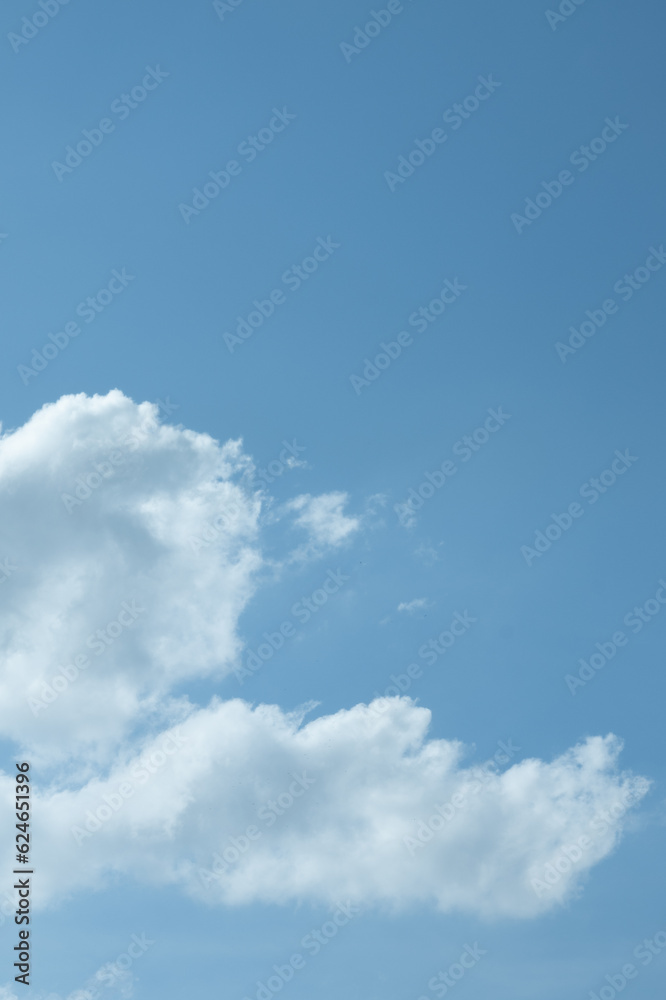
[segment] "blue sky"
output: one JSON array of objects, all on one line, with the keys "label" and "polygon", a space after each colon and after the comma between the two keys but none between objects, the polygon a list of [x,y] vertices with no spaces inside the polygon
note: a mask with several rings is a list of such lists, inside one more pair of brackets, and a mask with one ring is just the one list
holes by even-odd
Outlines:
[{"label": "blue sky", "polygon": [[[36,807],[36,900],[33,979],[29,992],[6,973],[6,995],[71,998],[144,932],[154,944],[98,995],[167,1000],[194,992],[246,999],[296,952],[308,959],[276,995],[400,999],[437,996],[428,981],[476,943],[487,953],[456,984],[456,997],[540,1000],[599,994],[628,962],[637,966],[625,995],[652,999],[664,975],[665,955],[644,964],[633,950],[666,929],[663,907],[662,654],[666,617],[656,596],[666,575],[662,505],[662,315],[666,284],[662,187],[663,11],[655,2],[561,4],[573,12],[549,23],[546,4],[407,0],[357,53],[347,49],[374,9],[356,0],[324,5],[196,4],[66,4],[24,43],[10,40],[40,8],[27,0],[2,9],[3,65],[13,98],[5,104],[0,247],[6,341],[0,392],[4,437],[2,557],[19,566],[2,585],[8,603],[6,709],[0,728],[5,772],[32,758],[46,816],[65,830],[69,853],[57,853]],[[490,905],[456,853],[437,846],[419,877],[446,886],[460,876],[458,903],[410,895],[408,869],[376,869],[374,888],[359,881],[358,913],[313,957],[298,943],[336,910],[325,882],[361,878],[344,868],[366,820],[344,814],[343,722],[311,752],[326,778],[285,820],[273,863],[293,872],[293,885],[259,867],[236,886],[242,902],[189,892],[177,873],[185,859],[210,857],[211,829],[221,843],[248,825],[205,803],[226,780],[235,789],[260,774],[272,740],[243,718],[228,721],[233,778],[213,760],[191,804],[194,838],[161,865],[122,854],[138,819],[120,828],[104,873],[105,834],[77,855],[57,793],[82,794],[175,724],[207,726],[211,697],[278,706],[285,714],[312,703],[303,725],[367,704],[414,662],[423,669],[391,716],[397,729],[416,725],[415,707],[431,711],[427,740],[465,743],[461,768],[490,761],[502,740],[521,748],[499,771],[532,759],[539,762],[541,807],[493,788],[500,831],[551,806],[568,845],[585,831],[584,804],[606,802],[615,775],[575,779],[546,769],[583,740],[613,733],[624,743],[617,768],[651,780],[650,791],[617,822],[616,839],[561,883],[552,907],[509,879]],[[113,534],[129,506],[163,513],[172,576],[156,585],[145,623],[154,641],[109,650],[104,684],[22,723],[31,651],[21,637],[31,627],[59,662],[136,592],[151,598],[137,534]],[[243,443],[229,459],[247,525],[229,529],[229,547],[248,543],[257,561],[232,575],[215,538],[194,563],[192,507],[178,509],[180,481],[198,498],[223,453],[182,430]],[[145,416],[127,401],[157,403],[160,420],[181,430],[139,444],[116,478],[69,515],[57,497]],[[378,775],[370,745],[352,754],[355,793],[364,786],[374,836],[390,835],[391,782],[412,751],[394,751],[389,730]],[[234,672],[286,621],[295,631],[242,686]],[[431,666],[418,651],[448,628],[456,613],[476,619]],[[566,681],[620,630],[627,640],[583,686]],[[181,209],[232,160],[227,186],[193,214]],[[94,149],[67,172],[56,165],[106,118]],[[39,371],[27,369],[69,322],[79,330]],[[340,870],[298,840],[307,831],[334,842]],[[111,697],[97,745],[80,720]],[[317,593],[327,599],[303,622],[293,606]],[[535,539],[577,502],[579,516],[566,515],[535,556]],[[403,506],[428,480],[441,482],[410,512]],[[413,826],[435,806],[423,763],[423,808]],[[8,917],[0,928],[6,961],[15,941]],[[256,330],[234,343],[238,324],[253,312]],[[321,590],[330,573],[348,577],[332,593]],[[317,888],[304,888],[299,869],[317,871]],[[108,404],[75,403],[61,396],[108,397]],[[256,313],[276,290],[273,312],[260,323]],[[108,694],[122,675],[128,700]],[[260,483],[256,470],[270,465],[280,473]],[[404,331],[391,364],[382,352]],[[250,497],[262,488],[262,513],[254,515]],[[542,863],[558,854],[544,835]],[[89,580],[89,603],[72,581]],[[33,413],[61,399],[36,425]],[[263,133],[266,147],[241,145]]]}]

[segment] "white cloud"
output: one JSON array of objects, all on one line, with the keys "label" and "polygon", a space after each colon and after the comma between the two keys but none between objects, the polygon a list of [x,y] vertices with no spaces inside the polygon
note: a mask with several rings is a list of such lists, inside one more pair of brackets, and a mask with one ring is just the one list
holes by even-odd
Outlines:
[{"label": "white cloud", "polygon": [[[626,819],[626,807],[606,825],[594,820],[630,792],[635,802],[647,791],[647,781],[616,772],[620,742],[613,737],[590,739],[549,763],[534,759],[521,760],[479,782],[474,768],[463,766],[463,747],[456,741],[426,739],[431,713],[403,697],[357,706],[307,723],[272,706],[252,707],[240,700],[212,703],[208,708],[193,711],[166,743],[164,734],[117,762],[106,777],[91,779],[81,788],[39,788],[34,805],[36,842],[40,845],[36,903],[60,899],[71,890],[102,887],[117,872],[151,884],[175,884],[198,899],[227,904],[345,899],[395,908],[418,903],[494,916],[531,917],[572,896],[590,868],[615,848]],[[545,894],[535,891],[531,879],[543,879],[547,866],[585,835],[592,843]],[[212,877],[215,853],[229,864],[220,878]],[[432,822],[439,805],[448,813],[448,820]],[[10,778],[0,780],[3,795],[11,796]],[[0,830],[0,844],[10,844],[10,829]]]},{"label": "white cloud", "polygon": [[[75,743],[112,743],[120,739],[137,716],[163,708],[163,698],[172,685],[189,677],[229,672],[241,646],[234,627],[254,589],[254,576],[261,563],[257,542],[259,503],[242,484],[249,463],[236,440],[221,446],[209,436],[157,423],[157,407],[146,402],[138,406],[115,390],[104,397],[68,396],[38,411],[26,425],[0,438],[0,551],[17,567],[4,586],[5,611],[0,637],[3,665],[0,677],[0,732],[51,754]],[[59,686],[66,688],[45,708],[39,707],[54,677],[60,674]],[[72,668],[77,656],[86,656],[88,665],[69,683],[61,668]]]},{"label": "white cloud", "polygon": [[[134,403],[116,390],[104,397],[69,396],[39,411],[25,426],[0,438],[0,556],[16,567],[3,585],[6,610],[0,638],[0,736],[23,746],[36,768],[33,776],[37,904],[57,903],[70,892],[102,888],[117,872],[159,885],[173,884],[195,897],[219,903],[352,900],[396,907],[424,902],[489,915],[532,916],[571,896],[589,868],[615,848],[626,820],[625,809],[597,831],[594,818],[631,789],[637,802],[648,783],[616,771],[619,740],[594,737],[550,763],[526,759],[485,780],[477,795],[458,742],[426,739],[431,714],[404,697],[358,706],[304,724],[303,715],[235,699],[199,708],[171,694],[174,686],[202,676],[222,677],[232,669],[242,645],[237,619],[252,597],[262,568],[260,497],[250,491],[252,464],[237,440],[221,445],[207,435],[158,424],[155,405]],[[308,552],[343,544],[360,528],[360,519],[345,516],[346,493],[296,497],[290,506],[309,535]],[[564,848],[589,835],[594,842],[542,895],[532,885]],[[0,775],[0,870],[10,872],[12,778]],[[234,845],[249,845],[221,876],[204,885],[199,871]],[[25,697],[41,698],[60,668],[65,688],[35,718]],[[435,810],[455,799],[463,803],[439,830]],[[77,677],[66,669],[84,652],[90,661]],[[271,824],[256,812],[273,800],[278,806]],[[302,772],[315,783],[294,798]],[[0,919],[14,910],[4,897]],[[423,845],[409,847],[421,831]]]},{"label": "white cloud", "polygon": [[309,536],[308,543],[296,550],[295,557],[301,558],[324,551],[326,548],[335,547],[348,540],[362,526],[359,518],[346,516],[343,512],[348,500],[348,495],[343,492],[332,492],[313,497],[309,494],[300,495],[287,503],[284,509],[299,512],[295,520],[296,525],[306,530]]},{"label": "white cloud", "polygon": [[[243,646],[237,632],[238,619],[256,589],[258,573],[265,567],[259,541],[262,494],[251,491],[253,465],[237,440],[221,445],[208,435],[159,423],[156,404],[136,404],[116,389],[105,396],[67,396],[37,412],[23,427],[0,436],[0,559],[7,558],[12,569],[3,586],[5,611],[0,629],[0,733],[29,745],[37,756],[52,759],[83,744],[100,753],[123,738],[138,719],[175,721],[182,709],[166,697],[175,684],[206,675],[220,678],[232,671]],[[309,527],[317,544],[335,545],[356,529],[356,521],[341,514],[345,494],[300,498],[298,523]]]},{"label": "white cloud", "polygon": [[412,614],[419,610],[425,609],[432,606],[427,600],[426,598],[417,598],[407,602],[401,602],[397,608],[398,612],[405,612]]}]

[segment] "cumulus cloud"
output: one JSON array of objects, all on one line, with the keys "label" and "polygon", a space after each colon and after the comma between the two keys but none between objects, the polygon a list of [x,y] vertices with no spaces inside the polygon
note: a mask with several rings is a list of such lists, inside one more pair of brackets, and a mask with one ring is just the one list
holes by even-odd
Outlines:
[{"label": "cumulus cloud", "polygon": [[[252,707],[240,700],[216,701],[119,761],[104,778],[96,777],[79,788],[39,788],[35,801],[37,904],[58,899],[72,890],[99,889],[119,873],[150,884],[176,884],[191,896],[210,903],[309,901],[331,903],[340,898],[398,908],[419,902],[491,916],[532,917],[574,894],[590,867],[609,854],[618,842],[629,807],[646,793],[648,782],[616,770],[621,743],[613,736],[591,738],[549,763],[534,759],[517,759],[506,769],[464,766],[464,748],[458,741],[426,739],[431,713],[403,697],[380,700],[304,723],[302,715],[285,713],[275,706]],[[549,868],[583,836],[590,842],[543,892],[539,887]],[[11,797],[10,779],[1,778],[3,796]],[[10,844],[10,830],[3,830],[0,843]],[[604,821],[600,818],[619,803],[624,804]]]},{"label": "cumulus cloud", "polygon": [[76,740],[85,743],[120,740],[138,714],[155,712],[171,686],[192,676],[229,672],[241,646],[234,625],[254,590],[254,575],[261,562],[257,542],[259,503],[241,481],[249,463],[236,440],[221,446],[209,436],[158,423],[156,405],[134,403],[116,390],[103,397],[69,396],[38,411],[26,425],[0,438],[0,552],[7,553],[15,570],[4,588],[5,608],[0,635],[3,665],[0,677],[0,732],[53,753]]},{"label": "cumulus cloud", "polygon": [[[0,557],[6,556],[12,574],[3,587],[5,605],[0,634],[0,733],[30,745],[36,753],[53,757],[78,743],[101,748],[119,742],[138,718],[174,720],[180,709],[166,698],[172,687],[196,676],[222,677],[232,671],[242,647],[236,623],[257,587],[257,575],[264,564],[259,539],[262,494],[251,490],[253,466],[238,440],[221,444],[208,435],[160,423],[156,404],[134,402],[116,390],[105,396],[67,396],[37,412],[25,425],[0,437]],[[301,498],[299,521],[310,527],[317,542],[336,545],[356,524],[341,513],[344,494]]]},{"label": "cumulus cloud", "polygon": [[[238,440],[221,444],[207,435],[159,423],[155,405],[134,403],[117,390],[103,397],[70,396],[40,410],[24,427],[0,437],[0,556],[7,556],[13,568],[3,590],[6,608],[0,639],[0,736],[20,744],[33,760],[36,905],[56,903],[73,891],[99,890],[118,875],[157,885],[172,884],[199,900],[223,905],[294,900],[334,901],[340,898],[395,908],[420,903],[490,915],[533,916],[574,894],[588,870],[617,846],[629,810],[647,791],[647,780],[618,771],[619,740],[593,737],[550,762],[512,759],[503,773],[464,766],[464,749],[457,741],[427,739],[430,712],[406,698],[382,699],[305,722],[305,713],[231,699],[197,707],[173,689],[199,677],[222,677],[232,669],[242,646],[237,619],[257,590],[261,567],[262,493],[252,491],[252,463]],[[345,544],[360,527],[360,519],[344,515],[346,493],[290,501],[313,558],[325,547]],[[0,862],[9,873],[13,777],[0,774]],[[0,920],[13,911],[15,902],[6,894],[0,905]]]}]

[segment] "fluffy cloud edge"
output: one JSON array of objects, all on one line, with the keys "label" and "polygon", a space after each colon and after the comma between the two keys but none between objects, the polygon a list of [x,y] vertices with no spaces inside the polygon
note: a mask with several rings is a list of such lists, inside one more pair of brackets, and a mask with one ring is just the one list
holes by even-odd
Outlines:
[{"label": "fluffy cloud edge", "polygon": [[[102,396],[70,395],[42,407],[23,425],[0,435],[0,556],[7,552],[14,568],[2,591],[8,602],[0,631],[0,733],[27,748],[35,760],[56,762],[85,752],[97,763],[103,762],[143,718],[162,726],[174,721],[169,693],[177,686],[205,676],[221,681],[238,667],[245,643],[238,622],[266,578],[288,574],[292,562],[291,539],[284,539],[284,556],[268,560],[262,549],[264,512],[271,503],[240,440],[219,443],[212,436],[160,421],[158,404],[134,402],[117,389]],[[309,535],[301,557],[312,561],[346,543],[359,527],[359,520],[343,515],[346,493],[300,496],[283,510],[282,518]]]},{"label": "fluffy cloud edge", "polygon": [[[617,770],[622,744],[616,736],[591,737],[548,763],[534,758],[514,759],[518,750],[510,741],[485,765],[463,766],[465,748],[455,740],[427,739],[431,713],[404,697],[379,700],[304,722],[303,712],[287,713],[272,705],[252,706],[241,700],[215,701],[118,760],[104,778],[92,778],[81,787],[35,787],[36,860],[41,874],[35,902],[51,906],[70,892],[101,889],[117,875],[152,886],[172,886],[208,905],[302,902],[331,903],[343,897],[359,904],[398,910],[418,904],[489,917],[534,917],[574,897],[592,868],[618,846],[630,811],[648,791],[649,780]],[[11,778],[1,777],[0,793],[10,806]]]}]

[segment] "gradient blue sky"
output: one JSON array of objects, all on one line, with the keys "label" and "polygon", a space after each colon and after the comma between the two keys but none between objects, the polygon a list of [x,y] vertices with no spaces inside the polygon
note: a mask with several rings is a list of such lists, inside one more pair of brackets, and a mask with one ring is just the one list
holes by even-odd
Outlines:
[{"label": "gradient blue sky", "polygon": [[[417,650],[466,608],[479,621],[409,692],[433,713],[431,735],[474,744],[472,758],[486,761],[510,737],[526,756],[549,760],[588,735],[615,733],[625,741],[621,764],[655,781],[616,853],[593,869],[581,897],[543,917],[492,921],[415,906],[397,915],[369,908],[281,991],[290,998],[413,1000],[429,993],[426,982],[476,940],[488,954],[455,988],[460,999],[555,1000],[597,992],[643,940],[666,928],[663,904],[663,653],[666,612],[632,635],[624,615],[653,597],[666,570],[663,509],[663,318],[666,265],[625,302],[613,286],[666,240],[663,197],[664,8],[653,0],[585,2],[553,30],[541,4],[411,0],[349,64],[341,51],[372,8],[361,2],[267,4],[246,0],[221,20],[211,3],[70,3],[15,54],[6,37],[39,8],[27,0],[2,7],[3,75],[12,92],[4,104],[0,262],[6,342],[0,384],[4,430],[24,424],[35,410],[65,394],[119,389],[136,401],[168,400],[177,408],[166,419],[223,440],[239,437],[260,467],[278,456],[284,439],[298,441],[309,467],[288,470],[270,488],[279,502],[301,493],[347,492],[353,514],[377,494],[387,498],[370,525],[345,549],[265,587],[241,618],[241,633],[250,649],[334,568],[353,576],[353,596],[338,595],[242,689],[243,697],[291,708],[314,699],[318,716],[367,701],[418,656]],[[144,930],[155,943],[136,966],[135,996],[151,1000],[203,995],[242,1000],[327,916],[326,907],[254,904],[236,909],[206,908],[170,888],[120,883],[102,893],[78,895],[41,914],[34,928],[34,994],[68,996]],[[498,406],[511,418],[421,509],[413,526],[402,525],[394,509]],[[520,549],[579,497],[580,486],[609,467],[617,448],[639,459],[547,552],[528,567]],[[297,117],[188,225],[178,207],[235,155],[239,142],[268,124],[277,107]],[[26,386],[17,369],[123,267],[135,280]],[[564,676],[622,627],[631,640],[590,683],[571,695]],[[386,341],[411,328],[414,343],[358,395],[349,381]],[[276,287],[287,300],[232,354],[222,336]],[[117,126],[81,165],[59,182],[51,165],[108,115]],[[393,192],[383,175],[440,125],[449,138]],[[519,235],[510,218],[567,167],[576,180]],[[620,308],[565,364],[554,347],[611,297]],[[109,113],[110,105],[157,64],[169,75],[124,121]],[[436,295],[446,277],[467,289],[423,334],[407,318]],[[459,129],[441,116],[490,74],[501,85]],[[340,246],[295,292],[280,277],[310,254],[321,236]],[[629,125],[584,172],[569,156],[601,133],[607,118]],[[626,989],[627,998],[653,1000],[666,970],[666,957],[656,958]],[[195,701],[241,693],[234,677],[189,687]],[[419,597],[428,606],[411,614],[396,608]],[[10,948],[7,922],[0,930],[5,966]],[[11,767],[16,747],[3,743],[5,767]]]}]

